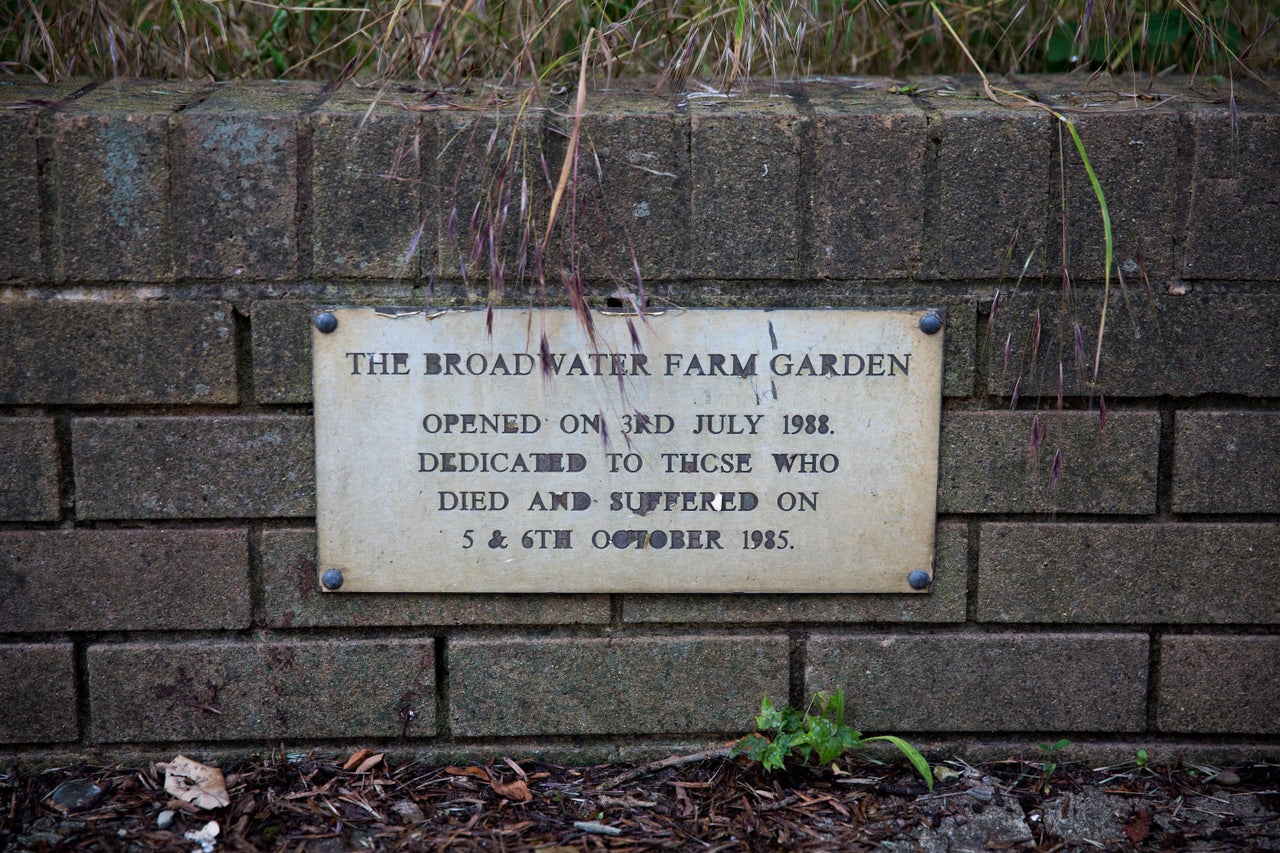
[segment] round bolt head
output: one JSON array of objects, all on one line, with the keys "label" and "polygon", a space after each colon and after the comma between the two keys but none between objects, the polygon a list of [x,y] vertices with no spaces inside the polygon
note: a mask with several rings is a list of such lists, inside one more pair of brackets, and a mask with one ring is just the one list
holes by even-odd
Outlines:
[{"label": "round bolt head", "polygon": [[338,320],[334,314],[326,311],[321,313],[316,317],[315,324],[316,328],[322,333],[328,334],[336,330],[338,326]]},{"label": "round bolt head", "polygon": [[331,569],[324,572],[321,580],[322,584],[326,589],[333,590],[337,590],[343,585],[344,579],[342,572],[335,569]]},{"label": "round bolt head", "polygon": [[931,583],[931,578],[928,572],[921,570],[912,570],[908,576],[908,583],[912,589],[921,590],[928,588]]},{"label": "round bolt head", "polygon": [[931,335],[935,334],[941,330],[943,325],[940,317],[934,313],[928,313],[921,317],[919,324],[920,329],[925,333]]}]

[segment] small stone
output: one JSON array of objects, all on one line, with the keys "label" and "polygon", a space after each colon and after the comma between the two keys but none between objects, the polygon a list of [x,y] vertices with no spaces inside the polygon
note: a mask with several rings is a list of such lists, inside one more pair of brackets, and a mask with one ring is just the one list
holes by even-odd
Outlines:
[{"label": "small stone", "polygon": [[63,812],[71,812],[85,810],[93,807],[100,801],[103,795],[103,790],[95,784],[86,779],[78,778],[65,781],[59,785],[49,794],[48,799],[53,806]]},{"label": "small stone", "polygon": [[586,833],[595,835],[616,836],[621,836],[624,832],[619,828],[605,825],[595,821],[575,821],[573,824],[574,828]]},{"label": "small stone", "polygon": [[1213,777],[1213,781],[1224,786],[1234,786],[1240,784],[1241,780],[1240,776],[1232,770],[1222,770]]},{"label": "small stone", "polygon": [[213,853],[217,842],[217,838],[220,833],[220,825],[215,821],[209,821],[201,829],[187,831],[184,835],[185,839],[197,842],[202,853]]},{"label": "small stone", "polygon": [[167,829],[172,825],[176,814],[175,810],[167,809],[160,812],[157,817],[156,822],[157,828],[162,830]]},{"label": "small stone", "polygon": [[988,802],[992,800],[995,792],[992,788],[981,786],[975,786],[967,791],[969,796],[981,802]]},{"label": "small stone", "polygon": [[30,833],[16,836],[15,840],[20,848],[27,849],[32,849],[42,845],[55,849],[63,840],[62,836],[52,832],[32,832]]},{"label": "small stone", "polygon": [[346,841],[340,837],[335,838],[328,838],[314,841],[306,847],[307,853],[346,853],[350,849]]},{"label": "small stone", "polygon": [[937,782],[944,782],[962,775],[957,771],[944,765],[935,765],[932,769],[933,776]]},{"label": "small stone", "polygon": [[403,820],[405,824],[413,824],[421,822],[425,819],[425,815],[419,806],[414,802],[407,800],[403,800],[395,803],[391,806],[391,810],[395,813]]}]

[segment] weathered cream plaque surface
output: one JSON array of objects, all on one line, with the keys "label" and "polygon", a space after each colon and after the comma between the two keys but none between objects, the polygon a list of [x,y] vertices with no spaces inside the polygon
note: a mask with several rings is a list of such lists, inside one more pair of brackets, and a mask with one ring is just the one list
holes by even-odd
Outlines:
[{"label": "weathered cream plaque surface", "polygon": [[942,336],[921,331],[922,310],[674,310],[643,318],[593,314],[594,341],[569,309],[495,309],[490,332],[485,311],[413,312],[353,308],[332,311],[337,328],[313,332],[318,519],[320,574],[343,592],[908,592],[926,588],[932,566],[941,389]]}]

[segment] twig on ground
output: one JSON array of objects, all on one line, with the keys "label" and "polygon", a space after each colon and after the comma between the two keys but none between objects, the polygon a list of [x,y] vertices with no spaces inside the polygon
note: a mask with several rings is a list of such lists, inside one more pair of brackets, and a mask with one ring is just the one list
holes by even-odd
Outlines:
[{"label": "twig on ground", "polygon": [[608,780],[600,786],[598,790],[603,791],[612,790],[625,783],[664,769],[716,758],[728,758],[730,754],[734,744],[729,744],[718,748],[685,755],[675,755],[630,769]]}]

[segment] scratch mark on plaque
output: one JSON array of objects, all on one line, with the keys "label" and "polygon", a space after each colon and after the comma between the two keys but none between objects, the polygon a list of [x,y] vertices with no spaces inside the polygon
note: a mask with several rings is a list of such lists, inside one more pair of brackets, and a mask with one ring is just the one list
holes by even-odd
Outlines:
[{"label": "scratch mark on plaque", "polygon": [[444,309],[433,312],[421,309],[410,309],[391,307],[376,307],[374,311],[375,316],[394,320],[421,315],[429,321],[454,312],[454,309]]},{"label": "scratch mark on plaque", "polygon": [[774,328],[771,320],[768,321],[768,329],[772,350],[778,350],[778,343]]}]

